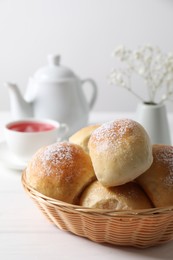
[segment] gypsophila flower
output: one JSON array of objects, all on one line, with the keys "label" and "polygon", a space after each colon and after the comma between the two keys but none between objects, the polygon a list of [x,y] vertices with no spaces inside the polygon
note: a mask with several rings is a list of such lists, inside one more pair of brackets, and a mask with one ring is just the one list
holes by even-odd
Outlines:
[{"label": "gypsophila flower", "polygon": [[[113,69],[110,75],[110,83],[124,88],[128,90],[138,98],[144,102],[155,103],[162,103],[167,100],[172,100],[173,96],[173,53],[166,54],[162,52],[160,48],[149,45],[145,45],[141,47],[134,51],[126,48],[126,47],[121,45],[114,50],[113,56],[126,66],[123,68],[117,69]],[[140,76],[144,81],[147,88],[148,94],[148,100],[146,100],[132,89],[131,83],[133,74]],[[159,97],[160,89],[163,94]]]}]

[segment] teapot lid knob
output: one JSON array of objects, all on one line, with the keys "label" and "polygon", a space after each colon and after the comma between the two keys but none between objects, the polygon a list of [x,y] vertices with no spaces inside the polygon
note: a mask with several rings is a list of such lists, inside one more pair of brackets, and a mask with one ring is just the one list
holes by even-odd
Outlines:
[{"label": "teapot lid knob", "polygon": [[68,79],[76,77],[74,73],[69,69],[65,67],[60,64],[60,60],[61,56],[56,54],[50,54],[47,56],[48,66],[47,65],[39,69],[34,75],[34,79],[38,81],[51,81],[56,82],[63,79]]},{"label": "teapot lid knob", "polygon": [[48,63],[49,65],[58,66],[60,63],[60,55],[49,54],[48,57]]}]

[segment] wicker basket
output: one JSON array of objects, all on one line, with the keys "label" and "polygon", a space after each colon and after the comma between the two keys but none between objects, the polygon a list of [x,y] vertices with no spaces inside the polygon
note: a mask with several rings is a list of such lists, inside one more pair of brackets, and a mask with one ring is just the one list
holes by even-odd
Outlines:
[{"label": "wicker basket", "polygon": [[98,243],[108,243],[116,245],[129,246],[144,248],[160,244],[169,241],[173,239],[173,207],[161,208],[155,208],[146,210],[124,211],[113,211],[90,209],[66,203],[47,197],[33,189],[26,183],[25,172],[22,175],[22,183],[25,190],[41,210],[46,217],[59,228],[66,231],[69,231],[79,236],[87,238]]}]

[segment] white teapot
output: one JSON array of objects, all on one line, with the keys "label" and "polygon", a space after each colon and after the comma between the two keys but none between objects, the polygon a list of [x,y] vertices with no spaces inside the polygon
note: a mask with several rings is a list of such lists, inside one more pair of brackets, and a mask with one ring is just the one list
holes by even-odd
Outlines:
[{"label": "white teapot", "polygon": [[[11,108],[12,115],[14,119],[20,119],[28,117],[47,118],[53,119],[63,123],[67,124],[69,128],[68,136],[69,136],[87,124],[90,109],[92,108],[95,102],[97,95],[97,87],[95,82],[91,79],[87,79],[81,80],[69,69],[65,67],[60,65],[60,55],[48,55],[48,65],[40,69],[35,73],[34,77],[30,78],[24,98],[22,96],[16,84],[6,83],[9,89],[10,100]],[[92,88],[92,95],[89,101],[86,99],[82,88],[87,81],[91,84]]]}]

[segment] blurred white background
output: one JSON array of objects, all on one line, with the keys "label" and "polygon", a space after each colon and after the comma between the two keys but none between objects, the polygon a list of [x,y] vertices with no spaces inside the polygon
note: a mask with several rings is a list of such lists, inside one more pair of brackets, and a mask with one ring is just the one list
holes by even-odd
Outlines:
[{"label": "blurred white background", "polygon": [[[0,110],[6,110],[10,108],[8,92],[4,85],[4,81],[10,81],[18,84],[23,94],[25,90],[29,76],[32,76],[39,67],[46,64],[46,58],[47,54],[61,54],[62,58],[62,64],[70,68],[82,79],[88,77],[92,77],[97,82],[99,90],[98,98],[94,108],[95,111],[135,111],[138,100],[122,89],[108,84],[108,76],[116,61],[111,57],[111,53],[117,45],[123,44],[128,47],[134,49],[146,43],[159,46],[165,52],[173,51],[173,0],[0,0]],[[173,111],[173,104],[168,104],[168,109]],[[136,86],[140,83],[136,81]]]}]

